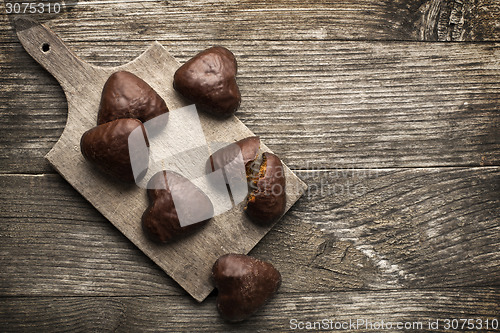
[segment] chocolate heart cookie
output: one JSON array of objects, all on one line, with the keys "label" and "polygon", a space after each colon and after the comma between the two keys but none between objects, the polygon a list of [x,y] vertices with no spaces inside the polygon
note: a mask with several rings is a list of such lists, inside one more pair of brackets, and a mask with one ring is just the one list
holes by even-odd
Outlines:
[{"label": "chocolate heart cookie", "polygon": [[[95,127],[89,130],[82,135],[80,145],[81,151],[84,158],[96,166],[105,173],[125,182],[132,182],[143,177],[148,167],[149,159],[148,142],[143,125],[138,119],[118,119]],[[139,171],[135,178],[131,160],[131,155],[135,165],[135,169]],[[131,134],[134,139],[129,141]]]},{"label": "chocolate heart cookie", "polygon": [[274,154],[266,152],[262,156],[262,162],[258,172],[250,182],[251,191],[248,197],[247,205],[244,209],[251,220],[258,224],[268,225],[276,221],[284,214],[286,206],[286,194],[285,189],[286,183],[284,169],[280,159]]},{"label": "chocolate heart cookie", "polygon": [[218,290],[217,303],[217,307],[219,312],[224,319],[231,321],[241,321],[249,317],[265,304],[279,289],[281,282],[281,274],[271,264],[246,255],[238,254],[228,254],[219,258],[215,263],[212,269],[212,276]]},{"label": "chocolate heart cookie", "polygon": [[212,203],[205,193],[203,192],[188,179],[177,173],[170,171],[160,171],[149,180],[147,193],[151,203],[142,216],[142,226],[145,233],[150,239],[156,242],[165,243],[180,238],[197,230],[213,217],[214,212]]},{"label": "chocolate heart cookie", "polygon": [[175,72],[173,85],[175,89],[185,97],[193,101],[199,110],[205,111],[219,117],[227,117],[235,113],[241,102],[241,95],[235,78],[237,71],[237,62],[232,52],[222,47],[212,47],[198,54],[183,65]]},{"label": "chocolate heart cookie", "polygon": [[211,155],[207,161],[206,166],[206,174],[222,169],[227,184],[229,184],[231,178],[235,178],[239,180],[250,172],[249,167],[251,162],[255,160],[260,146],[260,139],[256,136],[248,137],[226,146],[218,150]]},{"label": "chocolate heart cookie", "polygon": [[[158,95],[156,91],[140,78],[133,74],[125,71],[120,71],[114,73],[109,77],[104,86],[101,97],[98,116],[98,125],[114,120],[124,118],[134,118],[139,120],[143,123],[169,111],[164,100]],[[156,127],[164,126],[165,122],[158,124]]]}]

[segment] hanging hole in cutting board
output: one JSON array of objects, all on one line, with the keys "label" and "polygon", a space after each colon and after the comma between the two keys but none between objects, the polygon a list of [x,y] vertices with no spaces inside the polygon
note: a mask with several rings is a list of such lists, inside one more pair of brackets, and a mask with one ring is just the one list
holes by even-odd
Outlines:
[{"label": "hanging hole in cutting board", "polygon": [[45,53],[49,51],[50,51],[50,44],[48,43],[44,43],[42,46],[42,51]]}]

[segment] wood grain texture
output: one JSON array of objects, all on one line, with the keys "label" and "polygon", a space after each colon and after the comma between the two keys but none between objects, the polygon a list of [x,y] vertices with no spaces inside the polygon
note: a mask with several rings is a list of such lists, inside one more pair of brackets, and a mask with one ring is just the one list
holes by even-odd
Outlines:
[{"label": "wood grain texture", "polygon": [[[500,16],[500,4],[494,0],[483,0],[479,1],[469,0],[434,0],[430,1],[420,1],[421,5],[418,10],[419,15],[415,15],[413,19],[402,26],[413,27],[417,33],[417,38],[421,40],[456,41],[462,41],[497,40],[500,32],[500,27],[496,21]],[[409,8],[402,6],[400,9]],[[490,36],[485,39],[481,39],[486,36]]]},{"label": "wood grain texture", "polygon": [[[452,332],[444,329],[444,318],[452,318],[497,319],[500,311],[500,296],[497,290],[485,288],[433,291],[429,290],[385,291],[358,291],[321,294],[295,293],[280,293],[250,319],[241,323],[233,324],[225,322],[216,314],[215,297],[210,297],[201,305],[187,298],[178,296],[122,297],[24,297],[0,298],[0,331],[7,332],[21,331],[26,332],[37,332],[41,330],[86,332],[91,331],[111,332],[148,331],[162,331],[191,332],[195,331],[226,332],[265,332],[269,331],[294,332],[290,324],[291,318],[300,321],[320,321],[324,319],[336,322],[353,321],[363,319],[372,323],[377,322],[393,323],[395,329],[387,331],[395,332],[398,322],[407,322],[415,328],[407,331],[428,331],[428,320],[441,319],[439,328],[432,332]],[[361,326],[348,331],[365,332],[382,331]],[[473,330],[478,333],[495,330]]]},{"label": "wood grain texture", "polygon": [[[496,167],[475,168],[402,169],[386,170],[340,170],[302,171],[297,174],[309,184],[309,191],[269,233],[251,254],[274,264],[283,275],[282,292],[323,292],[358,289],[479,287],[500,285],[500,204],[500,169]],[[106,295],[178,295],[184,292],[143,255],[57,175],[26,176],[4,175],[0,177],[1,199],[5,204],[2,214],[0,251],[1,255],[0,294],[5,296]]]},{"label": "wood grain texture", "polygon": [[[60,14],[42,14],[33,16],[40,20],[53,20],[64,33],[60,36],[66,40],[66,34],[78,40],[91,38],[98,41],[125,40],[204,40],[230,39],[239,40],[295,40],[326,39],[359,40],[488,41],[500,40],[500,5],[494,0],[351,0],[333,1],[329,0],[307,1],[282,0],[274,1],[228,0],[220,1],[206,0],[193,2],[188,0],[164,1],[147,1],[110,0],[104,1],[60,1],[71,5],[64,7]],[[6,15],[0,30],[7,30],[14,15]],[[10,35],[8,41],[13,41]]]},{"label": "wood grain texture", "polygon": [[[197,112],[194,106],[191,111],[184,109],[189,103],[173,89],[173,76],[180,64],[157,41],[135,60],[118,67],[97,67],[80,60],[51,30],[32,20],[16,20],[17,34],[26,51],[58,80],[68,100],[68,119],[61,137],[46,156],[52,166],[105,217],[133,243],[198,301],[202,301],[213,289],[211,278],[212,264],[224,253],[239,253],[246,254],[260,241],[276,222],[261,226],[254,224],[243,211],[247,187],[244,183],[245,194],[233,192],[234,201],[213,187],[204,173],[211,143],[231,143],[254,134],[234,116],[222,121]],[[165,101],[169,109],[168,120],[161,130],[147,138],[147,148],[141,131],[142,149],[146,149],[150,161],[142,184],[123,184],[99,172],[80,153],[80,141],[84,132],[97,125],[97,112],[103,86],[112,72],[128,71],[144,79]],[[154,174],[165,169],[177,172],[197,183],[210,198],[214,211],[211,221],[199,231],[181,240],[162,245],[153,242],[146,237],[142,229],[141,217],[148,206],[145,189],[148,181]],[[300,197],[307,186],[283,164],[282,171],[286,180],[286,204],[285,213]],[[260,145],[261,152],[271,152],[261,140]],[[151,121],[143,124],[151,134]],[[177,212],[182,226],[182,212],[177,206]],[[41,45],[50,45],[46,52]],[[221,173],[219,181],[225,184]]]},{"label": "wood grain texture", "polygon": [[[199,305],[133,245],[53,170],[43,158],[62,133],[67,117],[67,102],[61,87],[21,47],[11,27],[13,16],[0,15],[0,271],[0,331],[223,331],[287,331],[292,316],[300,320],[343,319],[421,320],[451,317],[497,318],[500,312],[499,167],[473,167],[499,165],[499,73],[500,3],[496,0],[380,0],[258,1],[248,0],[198,1],[114,0],[94,1],[62,0],[75,4],[58,15],[41,15],[77,54],[93,65],[116,66],[130,62],[157,39],[182,63],[211,44],[225,45],[236,53],[240,67],[238,79],[244,98],[238,117],[296,169],[326,169],[298,171],[310,190],[250,254],[273,263],[283,274],[284,282],[279,294],[251,320],[238,325],[227,325],[216,315],[214,294]],[[482,43],[435,43],[473,41]],[[464,166],[468,168],[449,168],[440,166]]]},{"label": "wood grain texture", "polygon": [[[291,168],[310,167],[397,167],[498,165],[500,161],[500,115],[497,110],[500,100],[499,44],[443,44],[311,41],[305,42],[287,42],[269,41],[244,44],[236,41],[227,41],[223,44],[234,51],[239,61],[238,81],[243,95],[242,105],[237,115],[251,130],[261,136],[271,149],[284,156],[284,160]],[[51,172],[51,168],[42,158],[59,137],[66,122],[66,102],[63,93],[52,78],[40,72],[40,68],[19,47],[0,46],[7,56],[1,60],[5,75],[5,84],[0,92],[3,131],[0,135],[1,145],[0,155],[3,172]],[[143,50],[145,43],[94,43],[90,49],[85,42],[73,42],[76,53],[98,65],[126,63]],[[165,41],[182,63],[209,44],[173,44]]]}]

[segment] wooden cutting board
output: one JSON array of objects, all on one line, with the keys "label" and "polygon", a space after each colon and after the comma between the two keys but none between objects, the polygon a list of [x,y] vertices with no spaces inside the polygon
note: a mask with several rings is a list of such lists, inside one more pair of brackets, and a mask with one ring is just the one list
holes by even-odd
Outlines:
[{"label": "wooden cutting board", "polygon": [[[259,227],[252,223],[243,212],[243,203],[224,213],[215,217],[200,231],[172,244],[158,245],[145,238],[141,225],[141,217],[148,204],[146,190],[135,185],[122,184],[102,175],[84,160],[80,152],[80,139],[83,133],[96,125],[98,107],[103,86],[108,77],[114,72],[124,70],[134,73],[152,86],[165,101],[171,111],[190,104],[172,89],[173,76],[180,64],[161,44],[155,42],[139,57],[127,64],[116,67],[100,67],[89,64],[80,59],[46,26],[27,19],[18,19],[15,23],[18,37],[26,51],[49,72],[57,79],[65,93],[68,104],[68,116],[66,126],[58,141],[46,156],[53,167],[102,214],[131,241],[199,302],[203,301],[214,288],[210,275],[212,266],[218,257],[227,253],[248,253],[266,234],[273,226]],[[232,142],[255,134],[234,116],[226,120],[217,120],[200,113],[199,115],[204,134],[210,141]],[[305,184],[285,165],[287,202],[287,211],[299,198],[306,188]],[[263,143],[261,151],[270,151]]]}]

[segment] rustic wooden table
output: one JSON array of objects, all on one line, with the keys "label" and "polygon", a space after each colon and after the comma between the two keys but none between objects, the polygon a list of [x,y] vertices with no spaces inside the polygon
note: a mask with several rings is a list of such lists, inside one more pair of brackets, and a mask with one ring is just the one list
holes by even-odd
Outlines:
[{"label": "rustic wooden table", "polygon": [[[360,326],[351,331],[397,331],[397,321],[419,331],[461,331],[463,323],[474,331],[499,331],[500,292],[500,3],[496,0],[428,0],[262,1],[65,1],[60,14],[37,14],[36,18],[46,23],[81,57],[92,64],[112,66],[131,61],[157,39],[182,63],[206,47],[216,44],[227,46],[237,56],[243,101],[237,116],[266,142],[310,187],[304,196],[250,254],[272,262],[282,273],[283,283],[278,296],[248,321],[236,325],[223,322],[215,310],[215,293],[199,305],[82,198],[43,158],[60,136],[65,125],[68,104],[60,87],[22,48],[12,27],[13,14],[5,14],[13,1],[5,0],[0,7],[2,14],[0,24],[0,182],[1,186],[0,263],[0,331],[199,331],[297,331],[301,326],[327,319],[334,325],[358,321]],[[392,329],[380,329],[381,322],[394,324]]]}]

